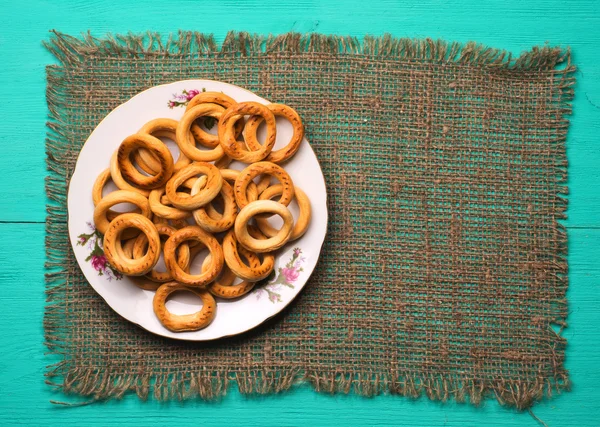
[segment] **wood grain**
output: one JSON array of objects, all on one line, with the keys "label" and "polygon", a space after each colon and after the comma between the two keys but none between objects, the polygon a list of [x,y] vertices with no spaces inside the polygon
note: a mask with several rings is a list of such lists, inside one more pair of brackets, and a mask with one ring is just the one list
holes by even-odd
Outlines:
[{"label": "wood grain", "polygon": [[594,0],[574,0],[568,4],[557,0],[440,2],[428,0],[412,4],[390,0],[362,2],[302,0],[291,3],[249,0],[245,2],[224,0],[217,3],[140,1],[121,2],[78,0],[56,4],[41,0],[22,3],[2,2],[0,45],[0,110],[1,114],[0,141],[2,148],[0,190],[0,280],[4,313],[0,317],[2,351],[0,355],[0,423],[34,425],[147,425],[150,420],[165,425],[197,425],[202,415],[202,424],[289,425],[366,425],[465,426],[476,425],[537,426],[531,416],[506,409],[491,401],[478,408],[454,403],[440,404],[421,399],[415,401],[395,396],[384,396],[368,399],[352,396],[319,395],[304,385],[282,395],[248,398],[233,390],[219,403],[192,402],[160,404],[153,401],[142,403],[130,395],[121,401],[67,409],[49,403],[49,399],[78,401],[51,391],[43,382],[44,367],[54,361],[44,355],[42,317],[44,304],[43,283],[45,198],[43,188],[45,172],[44,143],[46,117],[44,66],[55,61],[40,45],[51,27],[73,35],[89,30],[95,35],[153,30],[164,33],[184,29],[212,32],[220,42],[230,29],[262,33],[281,33],[289,31],[347,34],[358,36],[388,32],[398,36],[443,38],[460,41],[474,40],[517,53],[538,44],[571,45],[578,70],[574,112],[568,140],[570,202],[568,211],[570,279],[568,328],[562,333],[568,338],[567,362],[574,390],[534,407],[535,414],[552,426],[598,425],[600,365],[600,291],[598,286],[600,250],[600,150],[597,142],[600,129],[600,4]]}]

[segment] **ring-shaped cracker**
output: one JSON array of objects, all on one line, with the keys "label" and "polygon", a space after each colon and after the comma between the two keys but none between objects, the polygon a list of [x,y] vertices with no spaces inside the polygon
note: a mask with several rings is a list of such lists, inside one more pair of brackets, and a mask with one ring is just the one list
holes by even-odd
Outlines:
[{"label": "ring-shaped cracker", "polygon": [[208,103],[204,103],[196,106],[186,111],[178,124],[176,132],[176,140],[180,150],[189,158],[195,161],[202,161],[206,162],[220,159],[224,155],[223,148],[219,145],[210,150],[201,150],[196,147],[196,141],[190,130],[193,123],[196,118],[204,116],[209,116],[218,119],[221,117],[224,110],[220,105]]},{"label": "ring-shaped cracker", "polygon": [[[271,151],[269,155],[263,160],[275,163],[284,162],[292,157],[298,150],[304,137],[304,126],[297,112],[289,106],[282,104],[269,104],[265,106],[276,116],[284,117],[291,123],[293,130],[293,134],[290,140],[286,146],[280,149]],[[247,122],[244,131],[244,138],[247,145],[250,150],[256,150],[260,149],[261,145],[257,138],[257,131],[259,126],[263,120],[261,116],[253,116]]]},{"label": "ring-shaped cracker", "polygon": [[[117,151],[117,159],[119,167],[123,176],[132,183],[142,189],[148,190],[161,187],[169,180],[173,173],[174,165],[172,154],[164,143],[159,139],[148,134],[138,133],[125,138]],[[147,176],[138,171],[131,161],[131,154],[139,148],[143,148],[151,152],[153,156],[157,158],[160,163],[160,170],[154,175]]]},{"label": "ring-shaped cracker", "polygon": [[[103,190],[107,183],[109,179],[112,179],[109,167],[99,174],[94,183],[92,191],[92,199],[95,207],[99,203],[103,196]],[[108,210],[106,215],[108,220],[110,221],[120,214],[122,212],[111,211],[113,210]]]},{"label": "ring-shaped cracker", "polygon": [[[233,159],[248,163],[254,163],[260,161],[269,155],[275,143],[276,137],[276,124],[274,115],[265,105],[255,102],[243,102],[228,108],[222,115],[219,121],[218,130],[219,140],[225,154]],[[235,134],[235,123],[245,115],[259,115],[264,119],[267,127],[267,134],[265,142],[257,149],[250,152],[243,142],[238,141]]]},{"label": "ring-shaped cracker", "polygon": [[[228,169],[220,169],[223,179],[231,183],[232,187],[234,185],[236,180],[240,173],[240,170]],[[247,200],[252,201],[258,200],[258,196],[260,193],[256,184],[251,181],[247,188]],[[222,213],[218,212],[210,202],[205,207],[208,214],[212,219],[217,220],[222,217]]]},{"label": "ring-shaped cracker", "polygon": [[[295,186],[295,196],[299,209],[299,215],[294,225],[289,241],[292,241],[297,239],[304,235],[308,228],[311,218],[311,206],[310,201],[306,194],[297,186]],[[272,237],[276,235],[278,231],[270,225],[267,219],[258,217],[255,217],[256,223],[259,229],[268,237]],[[282,185],[274,185],[276,186],[271,186],[261,193],[259,200],[269,200],[272,198],[281,194],[283,190]]]},{"label": "ring-shaped cracker", "polygon": [[[240,256],[238,245],[234,230],[230,230],[225,236],[223,240],[223,250],[225,261],[227,265],[235,275],[245,280],[254,281],[258,281],[264,279],[273,271],[274,265],[274,256],[264,252],[262,261],[258,267],[250,267],[243,262]],[[254,234],[255,238],[265,237],[258,230],[250,226],[250,232]]]},{"label": "ring-shaped cracker", "polygon": [[[210,202],[218,195],[221,190],[223,179],[219,170],[214,165],[204,162],[195,162],[176,173],[168,182],[166,186],[166,194],[172,205],[180,209],[187,210],[191,210],[196,209]],[[202,189],[196,194],[192,196],[186,194],[178,193],[177,190],[184,182],[198,174],[202,174],[206,175],[206,183]]]},{"label": "ring-shaped cracker", "polygon": [[[246,294],[253,289],[256,283],[246,280],[234,285],[233,283],[236,277],[234,273],[230,270],[228,266],[224,264],[222,273],[217,279],[207,286],[207,290],[214,296],[226,299],[232,299],[237,298]],[[258,256],[240,247],[240,252],[244,257],[248,254],[247,258],[251,268],[260,266],[260,260]],[[210,261],[210,255],[205,258],[201,269],[208,268]]]},{"label": "ring-shaped cracker", "polygon": [[[243,247],[254,252],[261,253],[273,251],[280,248],[289,241],[294,224],[293,216],[287,207],[277,202],[270,200],[258,200],[247,205],[239,212],[235,222],[234,228],[237,240]],[[277,214],[283,219],[283,225],[276,235],[267,239],[256,239],[251,236],[247,229],[248,222],[255,216],[262,213]]]},{"label": "ring-shaped cracker", "polygon": [[124,190],[136,192],[142,195],[147,198],[150,192],[148,190],[144,190],[134,186],[127,182],[124,178],[118,163],[118,152],[116,149],[111,157],[110,164],[110,171],[113,182],[119,189]]},{"label": "ring-shaped cracker", "polygon": [[234,186],[234,192],[239,209],[243,209],[251,201],[248,197],[247,191],[253,179],[260,174],[275,176],[283,187],[282,197],[277,201],[287,207],[294,196],[294,186],[291,178],[287,172],[281,167],[271,162],[259,162],[250,165],[243,170],[241,172],[236,179]]},{"label": "ring-shaped cracker", "polygon": [[[154,224],[146,217],[142,215],[134,213],[126,213],[115,218],[110,224],[104,235],[103,245],[104,253],[109,263],[117,270],[125,275],[136,276],[144,275],[154,268],[159,259],[161,247],[159,234]],[[146,237],[148,241],[148,248],[144,256],[136,259],[132,259],[122,256],[124,252],[122,248],[121,236],[124,230],[129,228],[134,228],[140,230]]]},{"label": "ring-shaped cracker", "polygon": [[[158,118],[148,122],[137,132],[148,134],[157,138],[165,137],[170,139],[175,142],[176,140],[176,129],[178,124],[177,120],[166,118]],[[160,161],[148,150],[142,148],[135,150],[133,155],[134,159],[143,171],[149,174],[154,175],[160,171]],[[174,173],[191,163],[191,161],[181,150],[177,159],[174,165]]]},{"label": "ring-shaped cracker", "polygon": [[[224,263],[223,250],[215,237],[203,230],[197,226],[189,226],[179,230],[170,237],[166,242],[163,249],[164,260],[168,270],[175,280],[188,286],[201,287],[206,285],[215,279],[221,271]],[[183,270],[177,262],[175,255],[177,247],[188,240],[195,240],[207,247],[210,252],[212,258],[210,269],[198,275],[192,275]]]},{"label": "ring-shaped cracker", "polygon": [[[145,253],[148,242],[144,234],[141,234],[135,239],[131,256],[135,259],[139,258]],[[177,248],[177,258],[179,266],[183,269],[187,268],[190,262],[190,249],[188,245],[184,243]],[[144,276],[155,282],[166,282],[174,280],[168,271],[160,272],[153,268],[150,272]],[[155,226],[160,236],[164,236],[169,237],[177,231],[175,228],[166,224],[156,224]]]},{"label": "ring-shaped cracker", "polygon": [[[220,193],[223,200],[223,214],[221,214],[220,218],[214,218],[209,215],[205,207],[201,207],[193,211],[193,217],[198,225],[205,230],[213,233],[222,232],[228,230],[235,222],[238,210],[234,195],[232,186],[225,180],[223,180]],[[194,185],[191,191],[191,195],[193,196],[201,190],[202,184],[199,179]],[[210,202],[208,205],[213,206]]]},{"label": "ring-shaped cracker", "polygon": [[154,214],[162,218],[168,219],[179,220],[187,218],[190,216],[190,212],[185,210],[180,209],[163,204],[162,198],[165,192],[165,187],[160,187],[162,188],[155,189],[151,191],[148,199],[149,201],[150,208]]},{"label": "ring-shaped cracker", "polygon": [[[232,98],[220,92],[201,92],[188,102],[186,107],[186,111],[191,109],[200,104],[210,103],[219,105],[226,109],[236,104],[236,101]],[[198,125],[194,123],[191,127],[191,132],[198,143],[209,148],[213,148],[219,145],[218,135],[214,135],[206,132]],[[243,130],[244,126],[244,120],[239,120],[236,124],[236,135],[240,135]]]},{"label": "ring-shaped cracker", "polygon": [[[206,327],[215,319],[217,306],[214,298],[207,290],[189,288],[177,282],[169,282],[161,285],[156,292],[153,299],[153,308],[156,315],[160,322],[168,329],[175,332],[192,331],[196,331]],[[201,310],[193,314],[177,315],[170,313],[166,307],[167,298],[176,291],[189,291],[201,298],[203,305]]]},{"label": "ring-shaped cracker", "polygon": [[[147,218],[151,218],[151,213],[150,206],[147,199],[138,193],[124,190],[119,190],[110,193],[101,199],[94,209],[94,214],[93,218],[97,231],[104,235],[109,226],[109,222],[107,215],[110,207],[120,203],[131,203],[137,206],[141,210],[141,214]],[[122,213],[115,218],[118,218],[127,213]]]}]

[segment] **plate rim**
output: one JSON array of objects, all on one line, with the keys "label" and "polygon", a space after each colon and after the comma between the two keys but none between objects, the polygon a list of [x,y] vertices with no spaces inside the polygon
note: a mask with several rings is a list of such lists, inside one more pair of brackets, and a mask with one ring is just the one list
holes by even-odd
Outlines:
[{"label": "plate rim", "polygon": [[277,316],[289,306],[293,301],[297,299],[304,289],[314,273],[319,263],[321,255],[328,233],[329,217],[327,184],[322,169],[320,161],[305,135],[308,147],[312,153],[319,167],[319,172],[325,188],[324,200],[325,232],[319,247],[318,254],[314,267],[294,297],[285,302],[280,305],[280,309],[271,315],[266,317],[258,323],[246,329],[233,333],[225,334],[215,337],[198,339],[188,335],[171,336],[152,331],[116,310],[106,299],[90,282],[84,272],[75,253],[74,241],[71,232],[71,211],[69,208],[69,201],[71,194],[71,185],[72,179],[80,165],[79,160],[82,152],[99,126],[110,116],[130,101],[137,97],[142,95],[147,92],[156,88],[189,82],[209,81],[214,83],[232,86],[249,93],[262,99],[269,103],[273,102],[243,87],[230,83],[212,79],[183,79],[152,86],[142,91],[137,93],[111,110],[94,128],[81,147],[78,154],[72,174],[68,179],[66,204],[67,210],[67,224],[69,241],[72,251],[81,273],[97,295],[101,297],[108,307],[115,313],[122,318],[149,333],[162,338],[193,342],[210,342],[237,336],[248,332],[257,328]]}]

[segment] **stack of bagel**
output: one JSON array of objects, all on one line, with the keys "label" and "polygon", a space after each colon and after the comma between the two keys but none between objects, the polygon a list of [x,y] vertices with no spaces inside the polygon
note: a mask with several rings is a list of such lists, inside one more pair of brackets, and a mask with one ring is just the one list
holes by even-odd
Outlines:
[{"label": "stack of bagel", "polygon": [[[267,277],[274,268],[276,251],[288,242],[299,238],[307,231],[311,216],[311,206],[307,195],[293,182],[283,166],[298,150],[304,137],[304,128],[298,113],[284,104],[262,104],[254,102],[237,102],[223,93],[201,92],[190,101],[181,120],[159,118],[146,123],[138,132],[125,138],[112,156],[109,167],[99,175],[93,187],[94,219],[96,229],[104,235],[103,249],[109,263],[143,289],[155,292],[153,303],[154,312],[165,327],[173,331],[195,331],[208,326],[217,315],[216,298],[237,298],[249,292],[257,282]],[[180,289],[190,291],[202,298],[203,308],[197,313],[182,315],[170,314],[165,305],[167,298]],[[274,150],[277,131],[276,116],[284,117],[292,124],[293,132],[290,140],[282,149]],[[210,253],[205,257],[200,272],[190,272],[192,262],[205,248]],[[212,134],[200,123],[210,117],[218,124],[218,134]],[[174,140],[179,148],[179,157],[175,160],[163,138]],[[130,203],[135,206],[135,211],[121,212],[110,209],[119,203]],[[282,217],[283,224],[278,230],[268,220],[273,214]],[[263,121],[266,128],[265,142],[259,142],[257,132]],[[300,212],[295,220],[288,207],[295,199]],[[110,179],[118,189],[103,196],[103,190]],[[246,167],[241,170],[228,168],[234,159]],[[166,271],[155,269],[162,253]]]}]

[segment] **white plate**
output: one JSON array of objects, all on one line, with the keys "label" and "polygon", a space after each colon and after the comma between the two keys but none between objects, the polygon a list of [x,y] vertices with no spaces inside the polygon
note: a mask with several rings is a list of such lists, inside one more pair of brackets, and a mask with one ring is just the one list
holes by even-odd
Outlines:
[{"label": "white plate", "polygon": [[[252,329],[278,313],[294,299],[305,285],[316,265],[325,238],[327,222],[326,187],[318,161],[306,138],[298,152],[284,167],[295,183],[307,193],[312,205],[312,220],[307,232],[302,238],[287,245],[277,253],[274,275],[266,284],[235,300],[217,300],[217,316],[210,326],[200,331],[176,333],[165,329],[155,316],[152,306],[153,292],[140,289],[127,278],[115,275],[102,257],[101,240],[92,228],[93,210],[91,192],[96,177],[109,166],[110,156],[124,138],[134,133],[149,120],[157,118],[181,119],[187,102],[186,93],[192,90],[220,91],[239,101],[253,101],[268,104],[267,100],[237,86],[210,80],[187,80],[154,87],[137,95],[111,112],[95,129],[82,148],[70,184],[68,196],[69,228],[70,238],[76,258],[87,280],[112,309],[126,319],[155,334],[183,340],[204,341],[238,334]],[[190,293],[176,294],[166,305],[175,314],[193,313],[201,308],[201,301]],[[278,120],[276,149],[284,145],[291,137],[291,125],[286,120]],[[202,260],[197,257],[192,272],[197,271]],[[178,150],[175,145],[168,143],[176,159]],[[290,208],[297,218],[297,207],[294,201]],[[242,169],[244,164],[232,164],[232,168]]]}]

